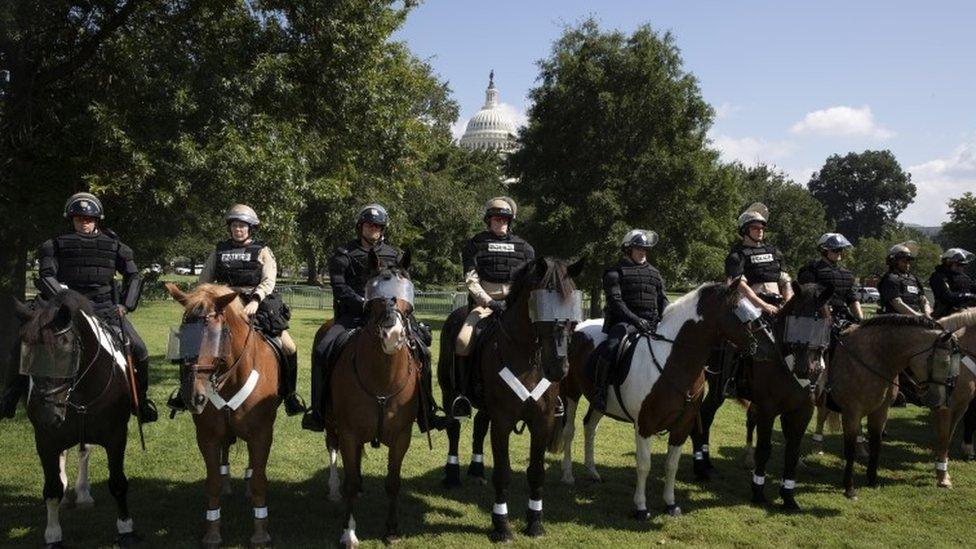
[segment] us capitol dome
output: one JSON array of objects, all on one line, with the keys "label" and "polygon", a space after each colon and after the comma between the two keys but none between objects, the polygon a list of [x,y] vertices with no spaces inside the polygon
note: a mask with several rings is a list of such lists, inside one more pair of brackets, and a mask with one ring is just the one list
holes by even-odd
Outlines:
[{"label": "us capitol dome", "polygon": [[493,78],[494,74],[491,70],[484,105],[468,122],[464,133],[459,142],[460,146],[474,150],[493,150],[502,153],[512,152],[516,147],[516,125],[513,119],[499,106],[498,91],[495,87]]}]

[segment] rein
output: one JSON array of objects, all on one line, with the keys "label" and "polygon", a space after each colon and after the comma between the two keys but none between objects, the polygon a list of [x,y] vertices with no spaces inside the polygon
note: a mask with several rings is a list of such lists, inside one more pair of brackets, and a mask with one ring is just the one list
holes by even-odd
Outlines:
[{"label": "rein", "polygon": [[193,375],[206,374],[210,374],[210,383],[214,391],[217,392],[222,389],[224,385],[231,375],[236,369],[245,355],[254,330],[254,322],[248,322],[248,330],[242,351],[235,359],[233,363],[219,375],[217,373],[218,367],[215,360],[210,366],[201,367],[194,365],[188,367]]},{"label": "rein", "polygon": [[407,374],[397,388],[388,394],[378,395],[368,389],[363,380],[358,367],[357,353],[353,353],[352,360],[352,367],[358,384],[361,390],[376,401],[377,409],[377,423],[374,437],[370,442],[371,448],[379,448],[386,408],[390,400],[399,395],[405,388],[410,378],[416,372],[413,366],[412,355],[408,348],[408,359]]},{"label": "rein", "polygon": [[[897,380],[897,372],[894,381],[890,380],[886,375],[880,372],[869,365],[849,348],[844,342],[844,338],[838,338],[837,342],[838,346],[844,347],[849,356],[853,359],[855,363],[861,366],[882,380],[889,385],[899,389],[900,385]],[[958,345],[952,332],[943,330],[943,333],[930,345],[919,351],[908,356],[909,361],[913,358],[927,352],[929,353],[928,362],[931,363],[932,357],[936,350],[944,340],[951,342],[948,349],[958,351]],[[931,371],[929,371],[929,378],[921,383],[931,383],[949,388],[955,385],[947,382],[941,382],[931,379]],[[907,368],[909,381],[917,388],[921,384],[914,378],[911,368]]]}]

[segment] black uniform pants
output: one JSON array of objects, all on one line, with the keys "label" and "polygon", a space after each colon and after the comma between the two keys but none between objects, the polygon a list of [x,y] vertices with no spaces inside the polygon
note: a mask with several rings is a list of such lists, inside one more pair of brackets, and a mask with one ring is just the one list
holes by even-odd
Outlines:
[{"label": "black uniform pants", "polygon": [[336,318],[335,322],[318,343],[313,350],[312,359],[311,398],[310,405],[313,411],[323,416],[324,401],[329,396],[328,379],[330,372],[331,361],[335,359],[336,345],[343,339],[348,332],[363,325],[365,320],[361,315],[345,314]]},{"label": "black uniform pants", "polygon": [[632,324],[624,322],[619,322],[612,325],[609,329],[606,344],[602,358],[612,367],[615,366],[616,355],[621,344],[627,337],[637,332],[637,328]]}]

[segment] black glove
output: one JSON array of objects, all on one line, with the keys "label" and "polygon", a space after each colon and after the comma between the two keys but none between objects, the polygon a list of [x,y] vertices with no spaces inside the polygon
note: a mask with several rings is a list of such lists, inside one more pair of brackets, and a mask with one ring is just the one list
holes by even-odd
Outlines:
[{"label": "black glove", "polygon": [[654,325],[649,321],[645,319],[641,318],[636,323],[638,330],[643,334],[648,334],[654,332]]},{"label": "black glove", "polygon": [[494,314],[499,315],[503,313],[506,309],[506,302],[499,300],[491,300],[487,306]]}]

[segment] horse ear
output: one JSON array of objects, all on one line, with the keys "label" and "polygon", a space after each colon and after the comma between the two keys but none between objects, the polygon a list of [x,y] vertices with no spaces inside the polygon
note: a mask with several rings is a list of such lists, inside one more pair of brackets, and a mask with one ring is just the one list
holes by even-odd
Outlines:
[{"label": "horse ear", "polygon": [[541,277],[548,271],[549,265],[547,259],[541,256],[535,259],[535,270],[537,274]]},{"label": "horse ear", "polygon": [[408,270],[411,263],[412,257],[412,253],[409,249],[404,252],[401,258],[398,266],[404,270]]},{"label": "horse ear", "polygon": [[61,304],[49,324],[59,329],[72,325],[74,311],[66,304]]},{"label": "horse ear", "polygon": [[169,281],[163,284],[165,288],[168,292],[176,301],[185,306],[187,301],[187,295],[179,287]]},{"label": "horse ear", "polygon": [[586,254],[583,254],[580,258],[570,265],[567,269],[567,273],[569,277],[574,279],[578,277],[582,272],[586,266],[587,258]]},{"label": "horse ear", "polygon": [[239,294],[236,292],[232,292],[220,296],[214,299],[215,308],[217,312],[221,311],[237,299]]},{"label": "horse ear", "polygon": [[24,303],[17,299],[13,297],[15,314],[20,321],[25,322],[32,318],[33,314],[32,310]]}]

